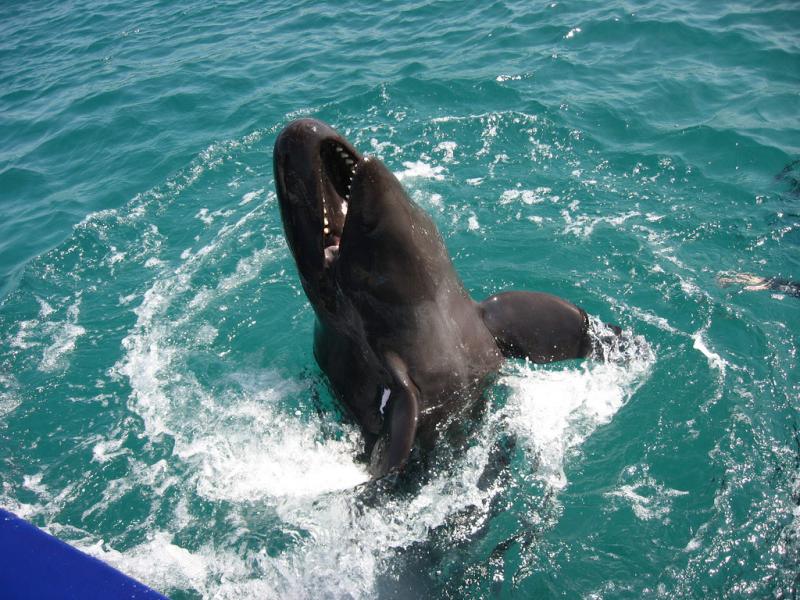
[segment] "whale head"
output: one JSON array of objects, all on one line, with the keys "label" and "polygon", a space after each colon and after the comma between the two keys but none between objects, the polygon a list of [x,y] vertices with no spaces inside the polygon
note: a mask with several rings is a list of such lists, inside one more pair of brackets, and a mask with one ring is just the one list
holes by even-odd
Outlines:
[{"label": "whale head", "polygon": [[429,216],[411,200],[400,182],[378,158],[363,155],[346,139],[325,123],[307,118],[290,122],[276,138],[274,153],[274,170],[277,194],[287,242],[297,265],[301,281],[308,297],[320,317],[331,318],[343,310],[343,305],[355,306],[360,311],[386,313],[386,309],[431,300],[448,290],[464,295],[463,287],[453,268],[441,236]]}]

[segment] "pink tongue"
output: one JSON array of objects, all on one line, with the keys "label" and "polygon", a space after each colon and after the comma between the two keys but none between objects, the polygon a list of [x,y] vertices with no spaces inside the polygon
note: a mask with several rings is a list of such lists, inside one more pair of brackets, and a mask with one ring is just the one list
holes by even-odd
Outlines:
[{"label": "pink tongue", "polygon": [[338,257],[339,251],[339,247],[338,242],[337,244],[328,246],[324,249],[325,265],[328,266]]}]

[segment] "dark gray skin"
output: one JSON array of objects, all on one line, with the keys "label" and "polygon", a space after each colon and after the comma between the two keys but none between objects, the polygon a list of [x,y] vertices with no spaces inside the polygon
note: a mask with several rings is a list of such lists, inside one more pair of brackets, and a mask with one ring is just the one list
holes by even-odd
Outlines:
[{"label": "dark gray skin", "polygon": [[314,354],[334,393],[363,429],[371,475],[377,478],[403,468],[415,443],[424,449],[434,446],[440,428],[473,407],[506,356],[525,358],[537,363],[584,357],[593,351],[586,312],[568,302],[547,294],[519,291],[498,294],[479,304],[472,300],[456,272],[438,230],[428,215],[409,198],[401,184],[379,159],[363,156],[344,138],[321,121],[302,119],[290,123],[277,137],[274,150],[274,172],[279,203],[287,242],[296,262],[300,280],[317,317],[314,338]]}]

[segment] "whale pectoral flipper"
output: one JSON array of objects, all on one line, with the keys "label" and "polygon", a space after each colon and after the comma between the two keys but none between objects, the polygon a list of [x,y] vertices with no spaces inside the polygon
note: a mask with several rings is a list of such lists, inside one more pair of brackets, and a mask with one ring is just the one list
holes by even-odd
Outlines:
[{"label": "whale pectoral flipper", "polygon": [[592,351],[592,343],[588,331],[588,316],[581,308],[551,294],[523,291],[510,291],[491,296],[479,305],[484,323],[494,337],[503,355],[507,357],[524,358],[536,363],[544,363],[567,359],[587,357]]},{"label": "whale pectoral flipper", "polygon": [[419,408],[418,396],[403,389],[393,401],[390,413],[389,443],[387,471],[391,471],[404,465],[411,451],[415,437]]},{"label": "whale pectoral flipper", "polygon": [[370,472],[375,477],[380,477],[403,467],[409,456],[414,442],[419,414],[419,391],[409,376],[405,364],[401,358],[392,352],[388,352],[385,357],[387,370],[394,379],[388,395],[384,395],[384,402],[382,408],[386,408],[385,433],[376,443],[373,449],[370,464]]}]

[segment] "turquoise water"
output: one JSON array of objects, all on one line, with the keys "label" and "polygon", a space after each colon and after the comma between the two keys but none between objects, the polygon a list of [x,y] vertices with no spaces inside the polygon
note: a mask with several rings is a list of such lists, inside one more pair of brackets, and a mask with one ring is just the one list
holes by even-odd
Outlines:
[{"label": "turquoise water", "polygon": [[[794,2],[493,2],[472,8],[455,2],[265,4],[36,2],[0,6],[0,504],[175,598],[311,597],[694,598],[794,597],[800,584],[799,302],[791,297],[718,284],[719,274],[737,272],[800,279],[800,12]],[[608,363],[561,363],[543,368],[507,363],[467,451],[408,491],[374,507],[358,504],[356,487],[368,478],[357,458],[360,437],[333,402],[311,354],[312,318],[283,239],[270,170],[273,138],[285,122],[302,114],[325,120],[390,166],[437,223],[467,287],[477,299],[507,288],[536,289],[567,297],[601,319],[621,324],[637,341]],[[516,440],[510,463],[488,486],[479,484],[494,445]]]}]

